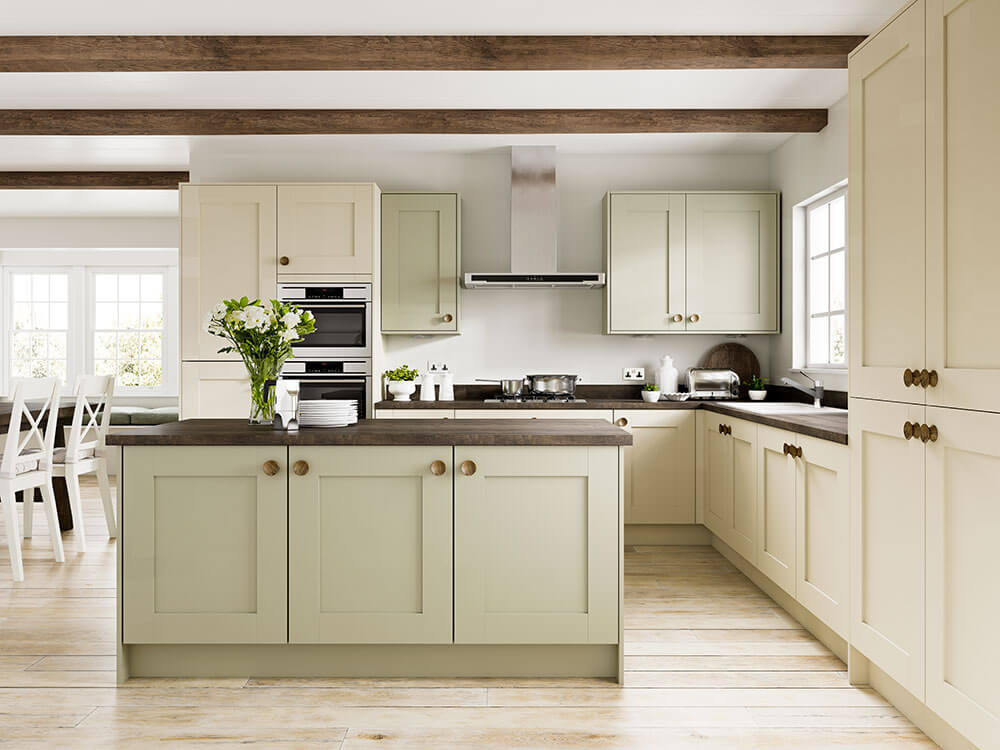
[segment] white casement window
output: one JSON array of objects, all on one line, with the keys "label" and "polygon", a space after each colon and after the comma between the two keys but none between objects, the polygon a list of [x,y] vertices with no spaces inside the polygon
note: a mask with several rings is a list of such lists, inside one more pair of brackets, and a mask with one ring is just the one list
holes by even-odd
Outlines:
[{"label": "white casement window", "polygon": [[847,222],[846,187],[829,194],[806,207],[806,277],[806,364],[808,368],[827,369],[847,369],[846,282]]},{"label": "white casement window", "polygon": [[178,371],[177,311],[177,272],[174,266],[146,266],[130,267],[106,265],[22,266],[10,264],[4,269],[2,297],[4,363],[2,368],[3,390],[10,393],[10,378],[54,376],[62,380],[67,393],[79,375],[87,373],[115,375],[118,394],[126,396],[176,396]]},{"label": "white casement window", "polygon": [[10,377],[55,377],[65,381],[69,370],[69,273],[64,271],[12,271],[8,276],[8,290],[6,296],[10,303],[8,310],[9,373]]}]

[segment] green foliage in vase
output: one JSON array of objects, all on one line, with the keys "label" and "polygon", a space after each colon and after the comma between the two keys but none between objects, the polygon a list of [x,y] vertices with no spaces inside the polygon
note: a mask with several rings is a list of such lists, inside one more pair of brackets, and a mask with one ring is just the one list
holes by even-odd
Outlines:
[{"label": "green foliage in vase", "polygon": [[757,375],[752,375],[750,378],[743,382],[744,387],[745,386],[750,390],[766,390],[767,380],[766,378],[762,378]]},{"label": "green foliage in vase", "polygon": [[660,385],[653,383],[647,383],[642,386],[644,391],[654,392],[660,390]]},{"label": "green foliage in vase", "polygon": [[384,375],[387,380],[392,381],[413,381],[419,376],[419,372],[415,369],[413,369],[404,364],[397,368],[385,371]]}]

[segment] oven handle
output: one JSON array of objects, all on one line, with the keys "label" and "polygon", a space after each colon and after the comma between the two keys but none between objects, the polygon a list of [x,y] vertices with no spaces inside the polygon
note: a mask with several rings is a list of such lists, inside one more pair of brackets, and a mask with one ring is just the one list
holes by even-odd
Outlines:
[{"label": "oven handle", "polygon": [[281,379],[290,380],[302,381],[313,384],[321,384],[325,383],[336,384],[365,384],[367,379],[342,379],[332,378],[328,375],[320,376],[304,376],[299,373],[294,375],[283,375]]},{"label": "oven handle", "polygon": [[370,305],[370,302],[347,300],[340,302],[329,301],[281,300],[284,302],[292,303],[303,309],[318,308],[357,308],[362,309]]}]

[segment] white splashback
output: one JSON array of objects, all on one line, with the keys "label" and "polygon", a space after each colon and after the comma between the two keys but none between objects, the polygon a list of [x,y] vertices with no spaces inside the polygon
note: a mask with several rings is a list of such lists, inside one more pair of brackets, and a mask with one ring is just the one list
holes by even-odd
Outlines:
[{"label": "white splashback", "polygon": [[[727,339],[721,336],[606,336],[602,334],[602,292],[582,289],[545,290],[462,290],[462,335],[421,338],[409,336],[384,336],[384,358],[375,365],[383,369],[406,363],[423,371],[428,361],[446,361],[461,384],[475,378],[513,376],[546,371],[575,373],[586,383],[619,383],[623,366],[647,367],[647,379],[663,353],[671,353],[679,370],[695,365],[708,348]],[[442,190],[462,193],[462,270],[474,272],[504,271],[509,261],[509,154],[505,148],[468,153],[326,148],[319,151],[306,140],[299,149],[285,143],[278,149],[257,138],[244,149],[200,138],[191,159],[192,180],[202,182],[297,181],[376,181],[383,190]],[[609,189],[770,189],[767,154],[556,154],[560,209],[558,262],[560,271],[597,271],[602,269],[602,198]],[[767,376],[771,336],[751,336],[739,340],[755,351]]]}]

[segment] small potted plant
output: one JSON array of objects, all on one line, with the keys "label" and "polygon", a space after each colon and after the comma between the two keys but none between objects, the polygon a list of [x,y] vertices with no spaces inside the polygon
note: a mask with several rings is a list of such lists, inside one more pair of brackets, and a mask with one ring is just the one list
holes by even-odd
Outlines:
[{"label": "small potted plant", "polygon": [[641,394],[644,401],[650,403],[654,403],[659,401],[661,396],[660,385],[653,383],[648,383],[643,386]]},{"label": "small potted plant", "polygon": [[411,396],[416,392],[416,379],[419,375],[418,371],[409,367],[405,364],[392,370],[385,371],[384,377],[387,382],[387,390],[392,395],[394,400],[401,401],[409,401]]},{"label": "small potted plant", "polygon": [[766,388],[767,380],[756,375],[752,375],[748,380],[744,381],[743,385],[748,388],[748,394],[750,399],[754,401],[762,401],[766,398],[767,392]]}]

